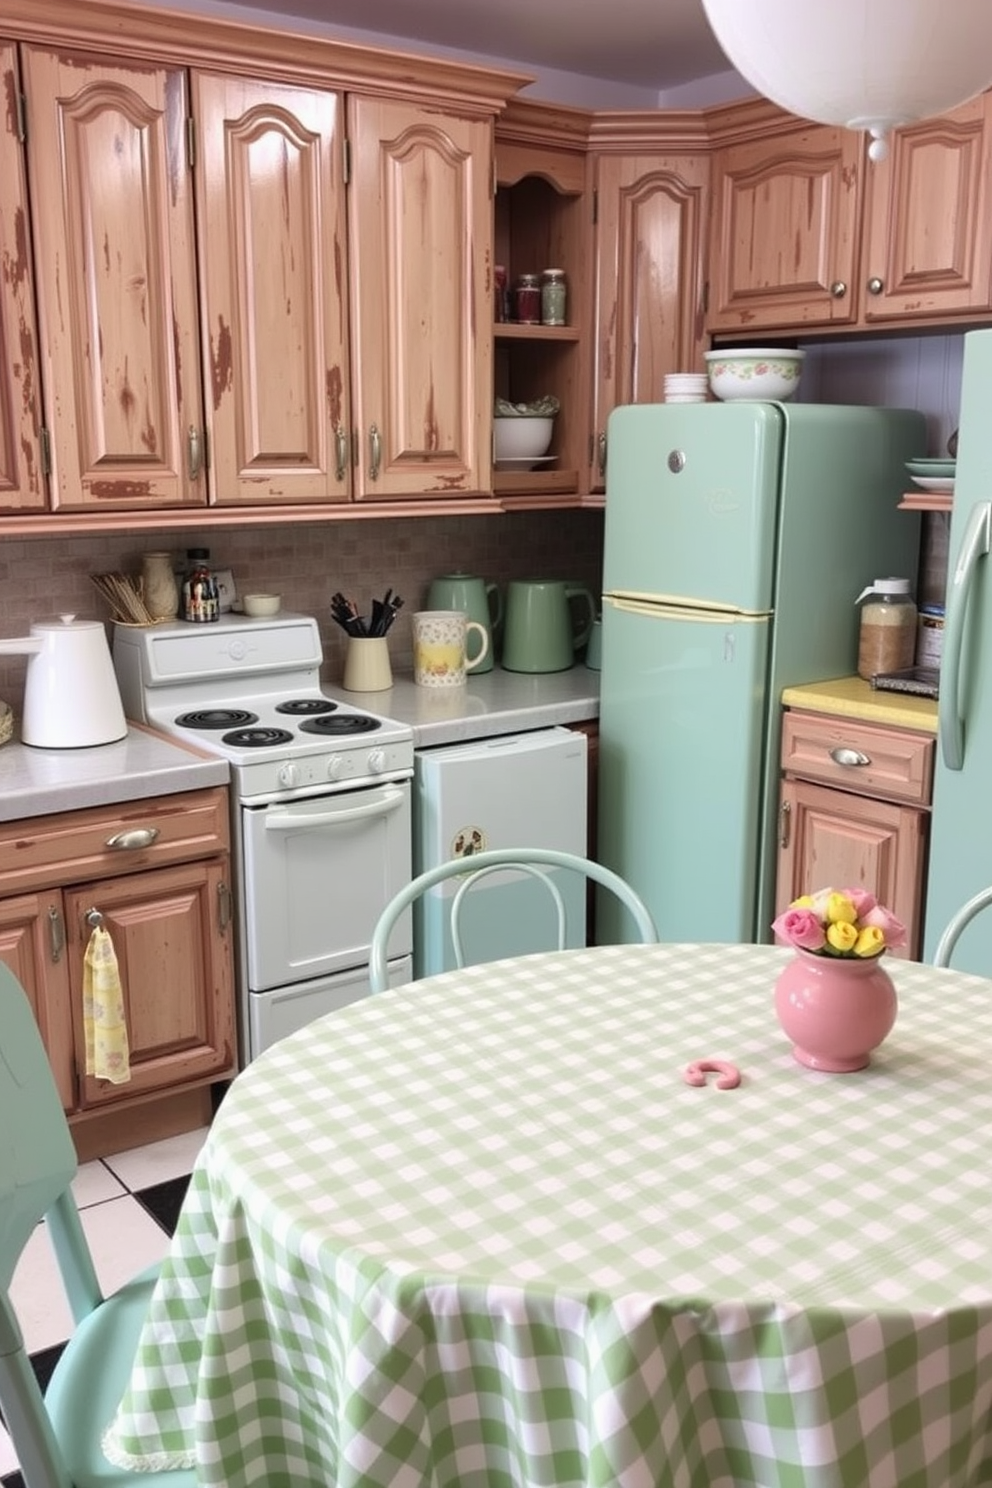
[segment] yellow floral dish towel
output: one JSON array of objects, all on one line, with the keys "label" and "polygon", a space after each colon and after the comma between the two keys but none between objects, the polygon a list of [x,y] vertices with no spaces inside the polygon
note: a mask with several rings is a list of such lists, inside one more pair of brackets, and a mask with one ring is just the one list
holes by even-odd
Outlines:
[{"label": "yellow floral dish towel", "polygon": [[124,1012],[123,993],[117,960],[109,931],[99,926],[92,931],[84,957],[83,1008],[86,1051],[86,1074],[118,1084],[130,1081],[129,1051]]}]

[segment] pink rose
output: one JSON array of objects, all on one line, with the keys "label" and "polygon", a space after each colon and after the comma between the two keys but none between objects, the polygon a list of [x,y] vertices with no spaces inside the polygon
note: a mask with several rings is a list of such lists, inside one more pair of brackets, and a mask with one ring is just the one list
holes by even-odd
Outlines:
[{"label": "pink rose", "polygon": [[867,891],[860,888],[845,888],[839,891],[850,899],[854,906],[857,918],[861,920],[877,906],[877,898]]},{"label": "pink rose", "polygon": [[884,943],[887,948],[899,947],[906,944],[907,936],[904,924],[889,911],[877,903],[863,918],[864,925],[878,928],[884,936]]},{"label": "pink rose", "polygon": [[816,913],[812,909],[798,908],[790,908],[778,916],[772,924],[772,928],[777,937],[795,947],[811,951],[817,951],[823,948],[826,939],[823,927]]}]

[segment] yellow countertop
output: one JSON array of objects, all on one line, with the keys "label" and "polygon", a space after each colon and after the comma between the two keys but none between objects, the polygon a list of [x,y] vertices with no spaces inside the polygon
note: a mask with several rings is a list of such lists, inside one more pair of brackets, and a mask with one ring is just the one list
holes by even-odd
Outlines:
[{"label": "yellow countertop", "polygon": [[857,675],[785,688],[782,695],[782,705],[932,733],[937,731],[937,700],[914,695],[876,690]]}]

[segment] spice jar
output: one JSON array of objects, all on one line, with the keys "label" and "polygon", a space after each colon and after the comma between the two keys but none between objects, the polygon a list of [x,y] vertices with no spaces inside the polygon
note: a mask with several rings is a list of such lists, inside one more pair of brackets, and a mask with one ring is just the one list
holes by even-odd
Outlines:
[{"label": "spice jar", "polygon": [[538,274],[521,274],[517,280],[514,293],[514,302],[515,320],[522,324],[541,324],[541,284]]},{"label": "spice jar", "polygon": [[910,592],[910,580],[902,578],[885,578],[876,580],[858,596],[858,603],[867,600],[862,609],[859,635],[858,674],[869,681],[876,675],[904,669],[913,666],[917,631],[917,611]]},{"label": "spice jar", "polygon": [[182,595],[183,603],[183,619],[195,623],[204,623],[220,620],[219,593],[216,580],[209,565],[209,549],[192,549],[187,551],[187,571],[183,581]]},{"label": "spice jar", "polygon": [[566,287],[564,270],[551,268],[543,271],[541,290],[541,320],[544,325],[555,326],[564,326],[566,322]]}]

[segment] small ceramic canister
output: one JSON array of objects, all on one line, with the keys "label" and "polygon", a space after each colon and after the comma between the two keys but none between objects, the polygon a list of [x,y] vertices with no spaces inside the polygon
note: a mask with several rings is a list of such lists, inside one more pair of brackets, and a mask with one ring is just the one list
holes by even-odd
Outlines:
[{"label": "small ceramic canister", "polygon": [[[489,638],[486,628],[478,622],[468,620],[464,612],[449,610],[419,611],[412,616],[414,651],[414,677],[417,685],[434,688],[449,688],[465,685],[467,672],[479,666],[489,652]],[[466,637],[472,631],[480,636],[481,651],[470,663],[466,659]]]},{"label": "small ceramic canister", "polygon": [[342,687],[350,691],[369,692],[386,690],[392,686],[392,674],[386,639],[382,637],[348,637]]}]

